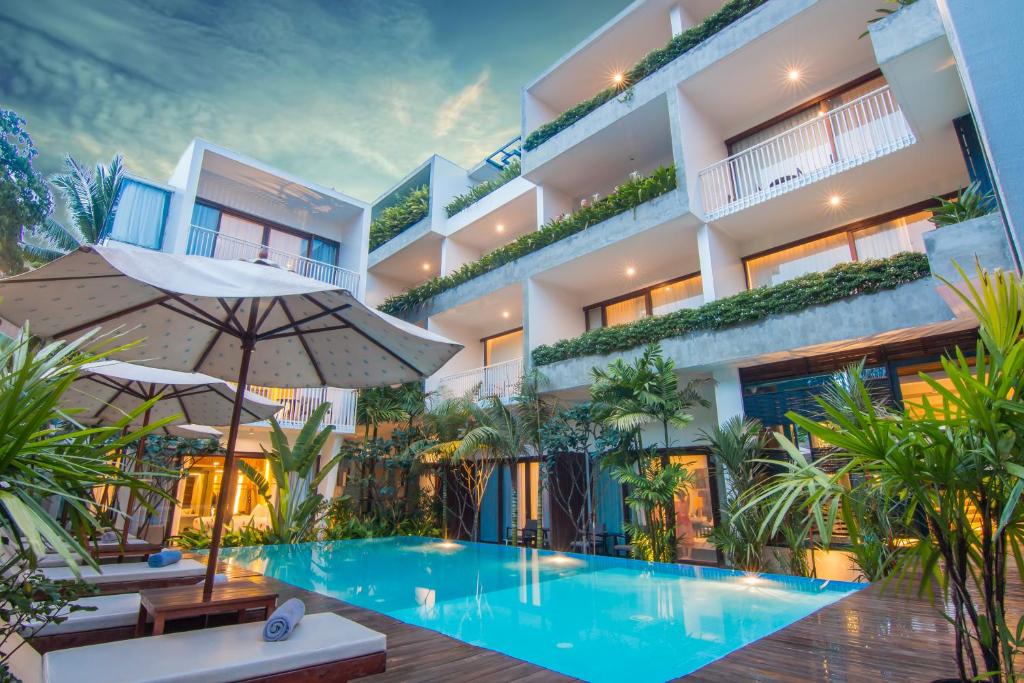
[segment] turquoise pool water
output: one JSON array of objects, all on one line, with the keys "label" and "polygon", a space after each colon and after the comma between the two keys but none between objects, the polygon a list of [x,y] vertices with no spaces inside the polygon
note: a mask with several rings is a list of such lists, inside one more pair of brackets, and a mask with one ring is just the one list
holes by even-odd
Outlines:
[{"label": "turquoise pool water", "polygon": [[613,558],[583,556],[423,538],[403,537],[222,550],[223,559],[306,589],[317,592],[587,681],[661,681],[686,674],[856,591],[862,585],[767,575],[751,576],[725,570],[677,565],[658,565]]}]

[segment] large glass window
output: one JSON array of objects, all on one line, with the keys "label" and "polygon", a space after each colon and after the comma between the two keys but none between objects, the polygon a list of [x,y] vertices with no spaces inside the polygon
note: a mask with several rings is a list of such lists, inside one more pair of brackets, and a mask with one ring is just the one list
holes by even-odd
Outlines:
[{"label": "large glass window", "polygon": [[523,332],[521,328],[501,335],[484,339],[484,365],[492,365],[521,358],[523,354]]},{"label": "large glass window", "polygon": [[161,249],[165,224],[171,193],[160,188],[130,179],[125,179],[122,183],[115,205],[107,238],[137,246],[153,249]]},{"label": "large glass window", "polygon": [[584,310],[587,329],[596,329],[601,327],[625,324],[652,315],[663,315],[685,308],[693,308],[703,304],[703,292],[700,274],[689,276],[666,282],[631,293],[623,297],[588,306]]},{"label": "large glass window", "polygon": [[707,539],[714,527],[712,511],[711,487],[707,456],[702,454],[670,455],[670,462],[684,466],[694,477],[693,486],[677,491],[674,497],[676,543],[678,559],[701,562],[715,563],[717,559],[715,548]]},{"label": "large glass window", "polygon": [[846,233],[841,233],[747,260],[747,270],[748,280],[751,288],[777,284],[808,273],[824,271],[840,263],[851,261],[851,254]]},{"label": "large glass window", "polygon": [[924,234],[935,228],[929,221],[931,211],[908,209],[897,215],[889,214],[872,221],[863,222],[815,239],[745,259],[749,287],[776,285],[804,274],[823,271],[844,262],[886,258],[902,252],[925,252]]}]

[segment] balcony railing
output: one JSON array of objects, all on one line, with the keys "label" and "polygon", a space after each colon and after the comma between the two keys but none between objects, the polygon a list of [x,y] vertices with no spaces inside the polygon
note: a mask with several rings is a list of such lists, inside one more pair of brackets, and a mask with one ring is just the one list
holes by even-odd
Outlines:
[{"label": "balcony railing", "polygon": [[505,401],[510,400],[518,391],[523,373],[523,359],[519,358],[445,376],[439,380],[439,389],[442,394],[453,396],[464,396],[468,394],[474,394],[482,398],[496,396]]},{"label": "balcony railing", "polygon": [[906,147],[917,141],[887,85],[843,105],[712,165],[699,173],[705,217],[712,220],[756,204]]},{"label": "balcony railing", "polygon": [[355,272],[303,256],[279,250],[224,234],[198,225],[192,225],[186,247],[186,254],[208,256],[220,259],[237,259],[252,260],[257,258],[273,262],[292,272],[342,288],[354,293],[358,291],[359,275]]},{"label": "balcony railing", "polygon": [[284,405],[275,417],[282,427],[298,429],[302,427],[315,409],[323,402],[329,402],[330,406],[324,423],[331,426],[339,432],[352,434],[355,430],[357,393],[355,390],[326,387],[320,388],[273,388],[257,386],[248,386],[247,391]]}]

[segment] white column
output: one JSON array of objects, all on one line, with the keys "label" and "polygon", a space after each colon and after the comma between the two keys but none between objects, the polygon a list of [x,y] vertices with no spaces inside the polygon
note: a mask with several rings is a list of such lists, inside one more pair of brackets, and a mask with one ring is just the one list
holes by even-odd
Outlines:
[{"label": "white column", "polygon": [[711,301],[738,293],[746,289],[746,284],[742,260],[735,244],[730,238],[712,225],[704,224],[698,230],[698,249],[703,289],[705,301]]},{"label": "white column", "polygon": [[669,8],[669,14],[672,36],[675,37],[691,27],[695,24],[691,16],[681,4],[676,4]]},{"label": "white column", "polygon": [[712,374],[715,384],[715,405],[718,423],[720,425],[732,417],[744,415],[742,388],[738,368],[722,367],[713,370]]},{"label": "white column", "polygon": [[560,191],[550,187],[537,186],[537,227],[538,229],[550,220],[562,214],[571,212],[572,208],[572,198]]},{"label": "white column", "polygon": [[449,237],[445,239],[442,245],[440,271],[442,275],[446,275],[456,270],[463,265],[477,260],[482,256],[481,252],[479,248],[457,241]]}]

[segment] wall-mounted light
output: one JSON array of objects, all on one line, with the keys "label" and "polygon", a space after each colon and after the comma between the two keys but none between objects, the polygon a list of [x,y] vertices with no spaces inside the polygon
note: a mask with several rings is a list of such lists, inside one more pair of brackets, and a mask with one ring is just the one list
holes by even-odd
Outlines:
[{"label": "wall-mounted light", "polygon": [[802,73],[799,69],[795,68],[789,68],[786,73],[787,79],[791,82],[796,82],[800,81],[802,77]]},{"label": "wall-mounted light", "polygon": [[612,77],[612,81],[617,85],[623,84],[624,80],[624,75],[620,72],[615,72]]},{"label": "wall-mounted light", "polygon": [[831,194],[827,200],[828,206],[833,209],[837,209],[841,207],[844,203],[844,197],[839,194]]},{"label": "wall-mounted light", "polygon": [[503,311],[502,313],[502,317],[507,319],[508,318],[510,317],[510,312],[508,311]]},{"label": "wall-mounted light", "polygon": [[496,227],[496,231],[499,233],[503,233],[506,227],[502,224],[497,224]]},{"label": "wall-mounted light", "polygon": [[431,266],[429,262],[424,262],[422,265],[422,269],[425,271],[429,271],[431,268]]},{"label": "wall-mounted light", "polygon": [[627,266],[625,270],[625,273],[627,277],[632,277],[636,275],[636,268],[632,266]]}]

